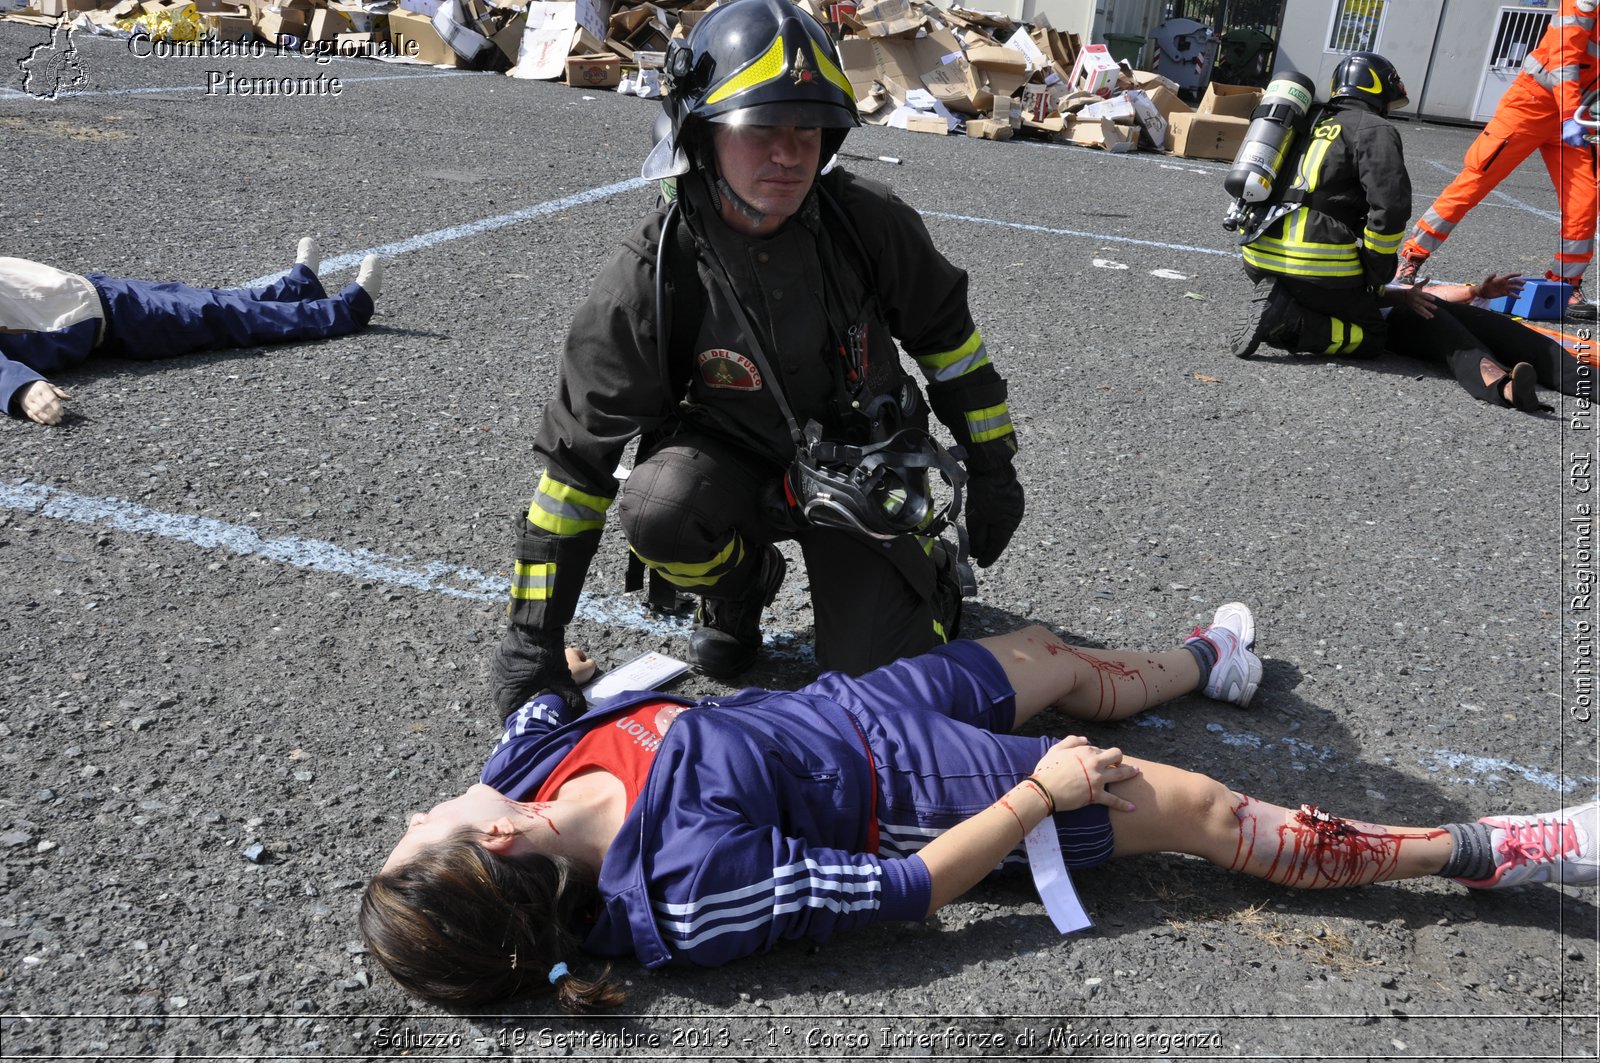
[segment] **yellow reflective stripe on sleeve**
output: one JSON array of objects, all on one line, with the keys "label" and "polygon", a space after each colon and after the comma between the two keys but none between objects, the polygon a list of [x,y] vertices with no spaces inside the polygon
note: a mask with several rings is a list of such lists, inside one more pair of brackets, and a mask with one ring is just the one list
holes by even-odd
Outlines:
[{"label": "yellow reflective stripe on sleeve", "polygon": [[529,522],[542,529],[557,535],[571,535],[602,529],[611,500],[587,493],[552,478],[546,472],[541,475],[540,483],[526,515]]},{"label": "yellow reflective stripe on sleeve", "polygon": [[744,551],[741,539],[736,533],[719,553],[706,562],[662,562],[649,559],[633,551],[645,565],[676,586],[685,587],[702,587],[715,585],[744,558]]},{"label": "yellow reflective stripe on sleeve", "polygon": [[989,363],[986,347],[980,333],[975,329],[966,341],[954,350],[914,357],[927,379],[932,382],[944,382],[958,378]]},{"label": "yellow reflective stripe on sleeve", "polygon": [[965,420],[972,442],[981,443],[1001,438],[1011,433],[1013,429],[1007,405],[1003,403],[998,405],[965,413]]},{"label": "yellow reflective stripe on sleeve", "polygon": [[781,76],[785,72],[784,43],[780,33],[765,53],[741,70],[736,72],[709,93],[703,102],[707,106],[714,105],[724,100]]},{"label": "yellow reflective stripe on sleeve", "polygon": [[1380,234],[1366,228],[1363,232],[1363,242],[1366,248],[1376,253],[1385,254],[1397,253],[1405,235],[1403,231],[1392,234]]},{"label": "yellow reflective stripe on sleeve", "polygon": [[545,601],[549,599],[555,580],[556,566],[555,562],[528,562],[516,561],[514,565],[513,579],[510,592],[513,599],[535,601]]}]

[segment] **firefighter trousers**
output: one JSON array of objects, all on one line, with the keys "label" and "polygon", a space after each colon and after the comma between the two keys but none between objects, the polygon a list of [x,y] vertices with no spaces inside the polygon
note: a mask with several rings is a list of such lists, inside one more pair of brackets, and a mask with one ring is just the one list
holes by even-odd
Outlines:
[{"label": "firefighter trousers", "polygon": [[651,569],[682,591],[713,598],[737,598],[752,587],[765,545],[791,539],[801,547],[811,592],[817,660],[822,669],[859,674],[899,658],[922,653],[943,641],[935,625],[936,564],[928,541],[907,535],[886,541],[804,523],[784,501],[781,466],[721,436],[684,428],[648,448],[623,484],[615,507],[630,549]]},{"label": "firefighter trousers", "polygon": [[1386,322],[1375,295],[1363,287],[1333,287],[1299,279],[1268,274],[1247,265],[1244,270],[1253,283],[1270,277],[1289,297],[1291,307],[1280,324],[1274,321],[1269,344],[1294,352],[1356,358],[1374,358],[1384,351]]}]

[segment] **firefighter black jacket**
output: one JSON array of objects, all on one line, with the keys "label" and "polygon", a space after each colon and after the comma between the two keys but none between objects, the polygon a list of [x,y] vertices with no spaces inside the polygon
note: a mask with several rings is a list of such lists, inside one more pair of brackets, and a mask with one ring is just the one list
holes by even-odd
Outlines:
[{"label": "firefighter black jacket", "polygon": [[649,214],[604,267],[568,331],[557,394],[547,403],[534,447],[544,468],[526,518],[520,521],[510,615],[515,623],[554,629],[569,622],[618,484],[613,473],[629,441],[681,424],[717,434],[773,461],[776,478],[794,456],[790,428],[704,255],[706,241],[722,263],[798,421],[837,422],[847,356],[853,355],[879,394],[903,379],[895,338],[925,375],[931,408],[968,452],[968,467],[981,471],[1009,461],[1016,448],[1004,387],[968,309],[967,276],[937,251],[919,215],[884,186],[837,170],[819,180],[855,231],[841,233],[838,213],[820,204],[817,190],[790,222],[769,238],[746,238],[722,224],[698,175],[679,178],[684,208],[702,253],[696,258],[703,316],[690,349],[658,352],[655,277],[666,206]]},{"label": "firefighter black jacket", "polygon": [[1340,99],[1325,109],[1313,124],[1293,181],[1285,196],[1285,205],[1299,205],[1242,250],[1246,265],[1261,271],[1332,287],[1374,287],[1387,283],[1395,274],[1398,251],[1412,211],[1412,193],[1398,130],[1364,100]]}]

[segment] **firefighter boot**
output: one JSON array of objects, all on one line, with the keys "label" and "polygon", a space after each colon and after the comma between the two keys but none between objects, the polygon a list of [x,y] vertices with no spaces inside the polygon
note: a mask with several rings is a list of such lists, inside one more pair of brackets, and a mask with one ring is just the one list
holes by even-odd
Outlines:
[{"label": "firefighter boot", "polygon": [[1286,324],[1293,301],[1276,278],[1267,277],[1257,282],[1233,337],[1232,352],[1237,358],[1251,358],[1262,343],[1274,344],[1274,340]]},{"label": "firefighter boot", "polygon": [[755,578],[742,594],[735,597],[703,597],[695,615],[695,628],[690,638],[689,659],[696,671],[718,679],[729,679],[747,670],[754,662],[762,642],[760,619],[762,610],[773,601],[786,573],[786,560],[775,545],[764,546]]}]

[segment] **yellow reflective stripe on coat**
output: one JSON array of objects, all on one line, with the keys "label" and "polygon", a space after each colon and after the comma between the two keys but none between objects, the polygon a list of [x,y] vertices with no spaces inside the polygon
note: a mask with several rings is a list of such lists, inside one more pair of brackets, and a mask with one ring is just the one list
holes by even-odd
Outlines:
[{"label": "yellow reflective stripe on coat", "polygon": [[744,558],[744,550],[741,538],[735,533],[724,548],[706,562],[667,562],[655,561],[633,551],[645,565],[675,586],[684,587],[702,587],[715,585]]},{"label": "yellow reflective stripe on coat", "polygon": [[1248,265],[1266,272],[1287,276],[1314,278],[1333,278],[1360,277],[1363,272],[1359,260],[1347,259],[1322,261],[1297,255],[1291,250],[1269,250],[1258,247],[1259,242],[1243,247],[1243,258]]},{"label": "yellow reflective stripe on coat", "polygon": [[709,93],[703,104],[710,106],[779,77],[785,72],[785,45],[780,33],[765,53],[741,70],[736,72]]},{"label": "yellow reflective stripe on coat", "polygon": [[571,535],[602,529],[611,499],[587,493],[552,478],[546,472],[541,475],[540,483],[526,515],[529,522],[542,529],[557,535]]},{"label": "yellow reflective stripe on coat", "polygon": [[1013,428],[1007,404],[1002,404],[964,413],[965,421],[972,443],[982,443],[1001,438],[1012,432]]},{"label": "yellow reflective stripe on coat", "polygon": [[1294,185],[1305,188],[1308,192],[1314,192],[1317,186],[1326,155],[1342,130],[1342,125],[1320,125],[1313,130],[1313,140],[1302,159]]},{"label": "yellow reflective stripe on coat", "polygon": [[1405,235],[1403,231],[1391,234],[1378,234],[1369,228],[1363,230],[1363,244],[1370,251],[1381,254],[1397,254]]},{"label": "yellow reflective stripe on coat", "polygon": [[534,601],[548,601],[555,582],[556,566],[555,562],[529,562],[515,561],[510,595],[512,599]]},{"label": "yellow reflective stripe on coat", "polygon": [[929,382],[944,382],[956,379],[989,363],[986,347],[979,331],[975,329],[962,345],[952,350],[914,357]]}]

